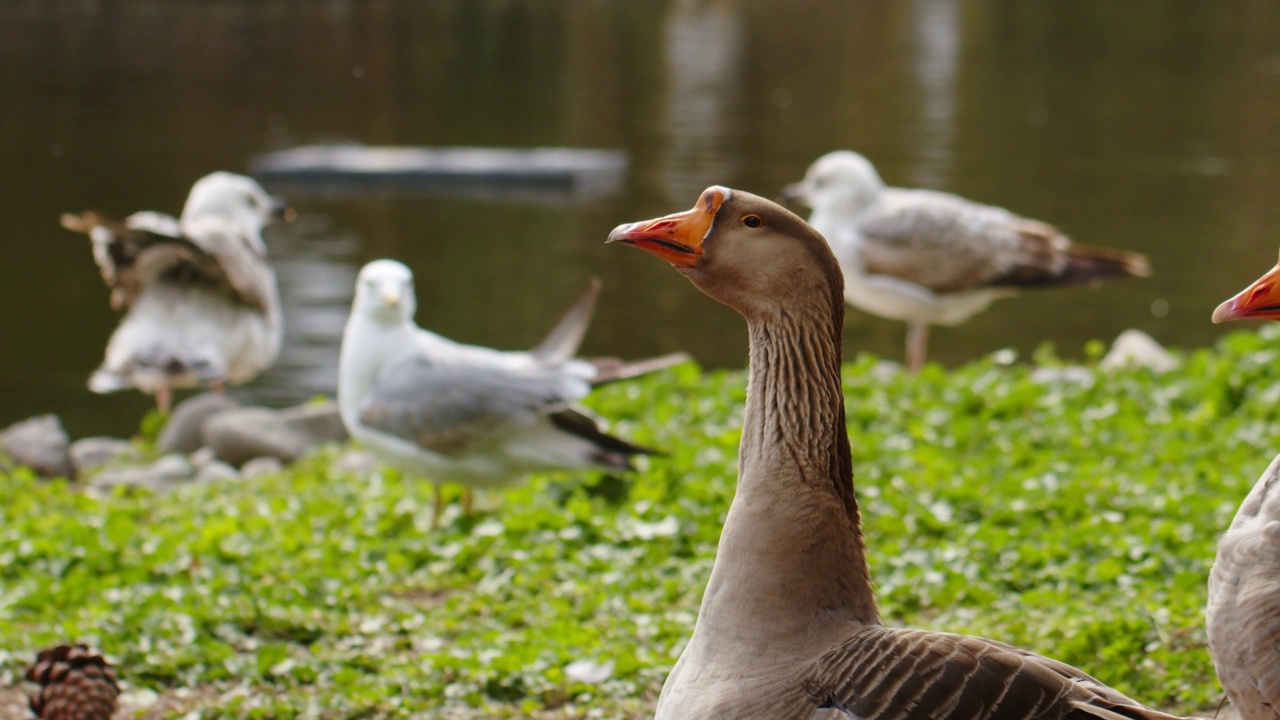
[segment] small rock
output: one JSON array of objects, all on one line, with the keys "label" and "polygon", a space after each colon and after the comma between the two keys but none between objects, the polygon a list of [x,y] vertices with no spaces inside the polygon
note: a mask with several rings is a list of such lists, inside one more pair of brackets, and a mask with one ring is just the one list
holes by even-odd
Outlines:
[{"label": "small rock", "polygon": [[893,361],[882,359],[875,363],[870,370],[870,375],[878,380],[884,381],[888,381],[901,374],[904,369],[901,364]]},{"label": "small rock", "polygon": [[226,480],[233,480],[240,477],[240,473],[233,467],[220,461],[212,460],[206,463],[197,470],[195,478],[195,482],[210,482]]},{"label": "small rock", "polygon": [[613,660],[602,662],[586,659],[579,659],[570,663],[563,668],[565,678],[571,681],[587,684],[600,684],[611,677],[615,668],[615,664]]},{"label": "small rock", "polygon": [[189,454],[194,452],[204,445],[203,428],[207,421],[218,414],[240,407],[238,403],[222,394],[209,392],[194,396],[180,403],[174,408],[168,421],[157,440],[157,447],[163,452],[179,452]]},{"label": "small rock", "polygon": [[341,443],[348,440],[349,436],[340,416],[337,404],[330,399],[319,402],[312,402],[278,411],[279,417],[292,429],[307,436],[309,447],[329,442]]},{"label": "small rock", "polygon": [[1100,367],[1107,370],[1125,367],[1141,367],[1150,369],[1158,373],[1164,373],[1177,367],[1178,360],[1149,335],[1139,330],[1129,329],[1119,335],[1108,352],[1099,363]]},{"label": "small rock", "polygon": [[71,443],[69,450],[72,463],[78,473],[83,473],[87,471],[125,459],[136,459],[139,455],[139,449],[129,441],[110,437],[89,437]]},{"label": "small rock", "polygon": [[192,464],[198,471],[202,470],[205,466],[213,462],[217,462],[217,458],[212,448],[205,446],[190,454],[189,458]]},{"label": "small rock", "polygon": [[1064,366],[1041,366],[1034,369],[1030,375],[1031,381],[1042,384],[1069,384],[1084,385],[1093,381],[1095,372],[1089,368],[1078,365],[1068,365]]},{"label": "small rock", "polygon": [[273,457],[265,456],[252,459],[245,463],[241,470],[241,476],[246,479],[250,479],[278,474],[283,471],[284,466],[280,459]]},{"label": "small rock", "polygon": [[194,469],[190,461],[183,455],[174,453],[163,456],[150,465],[155,472],[176,479],[184,479],[193,476]]},{"label": "small rock", "polygon": [[367,450],[349,449],[342,452],[330,465],[331,471],[335,474],[348,474],[360,477],[371,475],[383,465],[376,456]]},{"label": "small rock", "polygon": [[169,454],[146,466],[110,469],[99,473],[90,478],[89,485],[96,488],[109,489],[119,486],[143,488],[158,492],[167,491],[192,478],[193,469],[186,457],[178,454]]},{"label": "small rock", "polygon": [[240,466],[254,458],[266,456],[275,458],[285,462],[292,462],[302,455],[308,447],[307,438],[287,425],[276,412],[266,408],[249,407],[221,412],[207,421],[203,429],[204,443],[213,449],[218,459],[233,465]]},{"label": "small rock", "polygon": [[31,418],[12,425],[0,434],[0,448],[19,464],[28,467],[44,477],[74,477],[74,468],[69,449],[70,441],[57,416],[49,414]]}]

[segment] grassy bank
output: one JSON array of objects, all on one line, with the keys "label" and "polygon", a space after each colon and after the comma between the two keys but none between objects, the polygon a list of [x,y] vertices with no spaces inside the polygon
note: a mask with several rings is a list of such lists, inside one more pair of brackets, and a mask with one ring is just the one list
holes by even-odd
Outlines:
[{"label": "grassy bank", "polygon": [[[37,647],[77,638],[107,651],[130,686],[126,699],[164,717],[203,708],[202,717],[645,717],[691,628],[734,484],[744,374],[700,372],[689,365],[655,378],[603,388],[590,399],[621,434],[671,451],[622,479],[559,473],[480,498],[481,513],[463,518],[453,505],[441,530],[430,531],[431,489],[389,471],[370,477],[332,471],[338,449],[302,462],[279,477],[191,487],[163,496],[134,493],[91,499],[61,482],[41,482],[20,471],[0,477],[0,684],[13,685]],[[1182,710],[1215,706],[1221,695],[1205,648],[1202,613],[1215,539],[1279,446],[1280,333],[1266,329],[1229,336],[1217,348],[1181,355],[1181,368],[1163,376],[1141,370],[1106,373],[1068,367],[1044,351],[1032,361],[1003,365],[992,358],[948,372],[932,366],[917,378],[882,372],[869,357],[850,362],[844,375],[855,471],[885,622],[991,636],[1073,663],[1150,704]]]}]

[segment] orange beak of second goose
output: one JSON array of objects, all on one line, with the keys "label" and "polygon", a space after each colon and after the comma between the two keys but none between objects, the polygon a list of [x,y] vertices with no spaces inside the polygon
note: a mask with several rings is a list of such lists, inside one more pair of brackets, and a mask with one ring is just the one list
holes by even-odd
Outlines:
[{"label": "orange beak of second goose", "polygon": [[703,242],[710,231],[719,208],[731,192],[726,188],[714,186],[704,191],[695,207],[688,211],[669,215],[660,218],[621,225],[617,227],[610,233],[607,242],[617,242],[644,250],[678,267],[695,267],[703,253]]},{"label": "orange beak of second goose", "polygon": [[1216,308],[1211,319],[1215,324],[1239,319],[1252,318],[1280,320],[1280,263],[1248,287]]}]

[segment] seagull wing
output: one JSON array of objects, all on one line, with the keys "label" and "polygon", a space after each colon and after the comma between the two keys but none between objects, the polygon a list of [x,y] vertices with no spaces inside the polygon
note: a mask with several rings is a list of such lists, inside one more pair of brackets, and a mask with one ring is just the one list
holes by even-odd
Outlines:
[{"label": "seagull wing", "polygon": [[252,235],[257,231],[242,227],[228,219],[201,215],[197,220],[184,222],[185,235],[197,246],[215,261],[220,271],[220,279],[241,303],[259,310],[267,311],[275,295],[275,275],[266,259],[255,246],[261,246],[261,240]]},{"label": "seagull wing", "polygon": [[889,188],[882,193],[883,206],[858,223],[862,237],[861,260],[869,273],[895,276],[939,293],[960,292],[981,287],[1032,284],[1036,279],[1061,274],[1071,242],[1049,224],[1023,218],[1001,208],[975,203],[947,193]]},{"label": "seagull wing", "polygon": [[88,234],[93,245],[93,254],[105,283],[111,290],[111,305],[116,309],[131,305],[145,288],[162,279],[178,276],[218,283],[224,275],[216,259],[181,234],[177,218],[153,212],[136,213],[122,221],[91,211],[79,214],[67,213],[61,217],[61,224],[68,229]]},{"label": "seagull wing", "polygon": [[445,455],[460,455],[486,446],[511,426],[531,425],[542,417],[566,409],[571,401],[586,395],[588,388],[586,380],[566,371],[565,367],[537,362],[525,363],[499,362],[506,353],[467,353],[464,346],[456,346],[457,355],[417,351],[389,365],[360,404],[360,422],[369,428],[404,439],[423,448]]}]

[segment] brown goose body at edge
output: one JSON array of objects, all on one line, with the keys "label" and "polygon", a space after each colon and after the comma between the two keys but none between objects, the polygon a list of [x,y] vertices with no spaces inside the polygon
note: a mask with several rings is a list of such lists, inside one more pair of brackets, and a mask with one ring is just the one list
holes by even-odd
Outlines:
[{"label": "brown goose body at edge", "polygon": [[823,238],[794,214],[763,198],[727,188],[708,188],[692,211],[616,227],[609,240],[635,246],[668,261],[708,295],[738,310],[747,320],[751,342],[748,396],[740,450],[738,488],[728,513],[694,633],[664,685],[656,715],[659,720],[713,719],[842,720],[1033,718],[1172,718],[1135,702],[1069,665],[984,638],[882,626],[876,609],[855,496],[840,377],[843,298],[840,268]]},{"label": "brown goose body at edge", "polygon": [[1206,622],[1209,645],[1219,679],[1243,720],[1280,720],[1280,604],[1280,459],[1279,455],[1266,470],[1241,505],[1229,529],[1220,540],[1216,559],[1210,574]]},{"label": "brown goose body at edge", "polygon": [[[1209,578],[1206,623],[1208,644],[1220,682],[1243,720],[1280,720],[1280,456],[1276,457],[1245,497],[1228,530],[1219,541],[1217,555]],[[1280,262],[1275,267],[1215,310],[1212,320],[1216,323],[1248,318],[1280,319]]]}]

